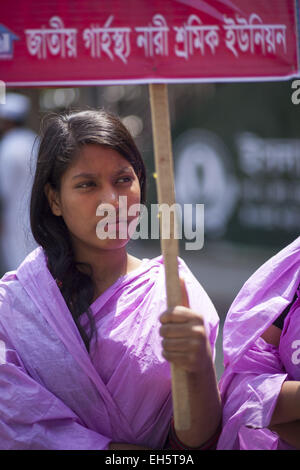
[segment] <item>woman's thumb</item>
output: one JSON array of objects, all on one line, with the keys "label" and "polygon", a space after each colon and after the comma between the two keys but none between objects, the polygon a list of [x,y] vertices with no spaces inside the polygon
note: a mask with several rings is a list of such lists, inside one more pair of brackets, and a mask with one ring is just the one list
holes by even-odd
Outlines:
[{"label": "woman's thumb", "polygon": [[180,278],[181,296],[181,305],[188,308],[190,307],[189,302],[189,300],[187,290],[186,288],[184,279],[181,276]]}]

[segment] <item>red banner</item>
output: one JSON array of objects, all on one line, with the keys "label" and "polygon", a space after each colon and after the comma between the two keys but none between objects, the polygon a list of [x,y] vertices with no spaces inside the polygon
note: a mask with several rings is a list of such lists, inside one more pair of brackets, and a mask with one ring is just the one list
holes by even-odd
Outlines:
[{"label": "red banner", "polygon": [[159,81],[174,82],[284,79],[298,75],[296,0],[87,0],[11,0],[1,4],[0,23],[0,79],[8,86],[46,86],[89,85],[113,83],[145,83]]}]

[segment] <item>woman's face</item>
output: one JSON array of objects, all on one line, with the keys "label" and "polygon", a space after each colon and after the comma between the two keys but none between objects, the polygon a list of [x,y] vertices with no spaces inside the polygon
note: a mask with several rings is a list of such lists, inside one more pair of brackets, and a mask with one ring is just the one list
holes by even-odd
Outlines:
[{"label": "woman's face", "polygon": [[[83,147],[75,161],[64,173],[61,180],[61,187],[59,193],[55,192],[48,184],[45,188],[49,203],[54,215],[63,217],[65,223],[68,228],[75,248],[75,252],[79,253],[86,248],[106,249],[114,249],[124,247],[131,237],[127,227],[134,227],[138,213],[131,211],[132,216],[128,216],[128,212],[131,206],[140,204],[140,186],[138,178],[131,164],[115,150],[106,148],[100,145],[88,144]],[[99,234],[103,237],[103,232],[107,233],[107,239],[99,238]],[[104,210],[109,208],[109,212]]]}]

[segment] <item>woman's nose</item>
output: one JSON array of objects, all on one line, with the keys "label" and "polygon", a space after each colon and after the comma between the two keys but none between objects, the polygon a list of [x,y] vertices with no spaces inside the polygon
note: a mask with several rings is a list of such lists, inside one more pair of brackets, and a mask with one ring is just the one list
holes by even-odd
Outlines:
[{"label": "woman's nose", "polygon": [[119,207],[119,196],[117,191],[112,186],[108,186],[103,188],[100,194],[100,199],[99,203],[106,204],[110,204],[117,208]]},{"label": "woman's nose", "polygon": [[109,217],[114,221],[118,215],[119,211],[119,206],[118,195],[116,191],[112,188],[105,187],[104,189],[102,186],[100,193],[98,197],[98,203],[96,211],[96,216],[100,216],[101,218],[105,217]]}]

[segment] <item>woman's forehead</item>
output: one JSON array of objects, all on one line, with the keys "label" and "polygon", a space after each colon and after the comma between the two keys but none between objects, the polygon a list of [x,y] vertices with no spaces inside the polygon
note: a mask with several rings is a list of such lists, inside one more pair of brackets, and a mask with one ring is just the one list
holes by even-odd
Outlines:
[{"label": "woman's forehead", "polygon": [[75,172],[82,171],[94,173],[101,173],[122,171],[129,170],[127,171],[133,170],[131,163],[116,150],[99,145],[93,144],[89,144],[82,147],[75,160],[69,168],[69,174],[73,174]]}]

